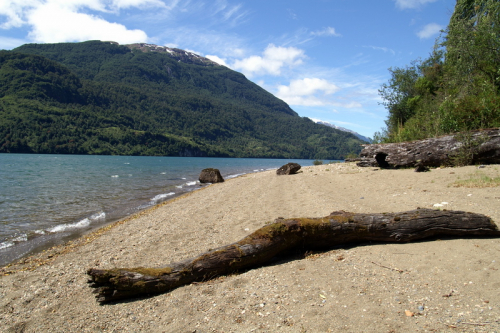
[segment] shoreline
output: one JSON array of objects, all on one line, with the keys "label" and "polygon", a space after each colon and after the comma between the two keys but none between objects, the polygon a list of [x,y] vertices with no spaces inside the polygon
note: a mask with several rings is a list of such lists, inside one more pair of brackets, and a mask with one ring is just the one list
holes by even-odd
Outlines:
[{"label": "shoreline", "polygon": [[181,199],[186,196],[188,196],[195,191],[200,191],[214,184],[209,184],[200,188],[179,194],[172,198],[115,221],[111,221],[100,226],[93,228],[78,235],[74,235],[74,237],[60,244],[50,246],[20,258],[0,267],[0,277],[10,275],[22,271],[31,271],[42,265],[46,265],[55,260],[57,256],[67,253],[76,248],[88,244],[98,238],[104,233],[109,231],[117,226],[128,222],[138,218],[142,215],[152,213],[156,210],[167,204]]},{"label": "shoreline", "polygon": [[[411,170],[381,170],[377,168],[358,168],[352,162],[303,167],[298,175],[277,176],[274,170],[248,174],[190,192],[99,229],[59,248],[30,257],[29,262],[11,268],[12,274],[0,276],[0,319],[10,331],[88,331],[131,332],[144,331],[207,332],[266,332],[391,331],[489,332],[500,330],[500,273],[500,239],[490,238],[449,239],[405,244],[371,243],[306,254],[304,258],[282,258],[271,264],[205,282],[177,288],[166,294],[100,307],[88,286],[85,271],[90,268],[136,267],[160,267],[238,240],[277,217],[323,217],[336,210],[359,212],[405,211],[419,207],[431,208],[436,204],[443,204],[443,208],[470,211],[490,216],[499,226],[500,216],[500,187],[480,188],[455,187],[450,184],[477,172],[477,167],[435,169],[426,173],[415,173]],[[498,177],[500,165],[490,165],[479,172]]]},{"label": "shoreline", "polygon": [[[153,194],[147,199],[134,199],[133,205],[120,206],[125,211],[121,211],[112,206],[98,210],[90,211],[74,220],[68,220],[63,223],[54,225],[40,229],[24,230],[21,234],[17,234],[0,244],[0,268],[32,256],[56,246],[63,245],[71,241],[75,240],[103,227],[134,215],[144,210],[147,210],[163,203],[197,190],[207,186],[208,185],[199,183],[198,179],[193,174],[193,178],[185,179],[178,184],[169,184],[170,187],[176,186]],[[224,175],[227,180],[249,173],[259,172],[255,170],[231,170]]]}]

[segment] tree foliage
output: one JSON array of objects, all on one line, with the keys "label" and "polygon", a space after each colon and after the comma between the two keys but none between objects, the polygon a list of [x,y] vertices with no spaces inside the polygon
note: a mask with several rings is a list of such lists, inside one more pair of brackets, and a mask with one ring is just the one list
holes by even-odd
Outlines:
[{"label": "tree foliage", "polygon": [[412,140],[477,129],[500,126],[500,0],[458,0],[449,24],[443,35],[437,42],[434,50],[428,59],[416,61],[411,67],[390,69],[392,76],[388,84],[383,85],[380,92],[389,113],[386,123],[387,128],[375,135],[379,142],[395,142]]},{"label": "tree foliage", "polygon": [[176,59],[165,53],[151,52],[107,42],[92,41],[82,43],[28,44],[11,51],[0,51],[0,152],[144,155],[255,157],[341,159],[350,152],[359,152],[361,141],[351,134],[316,124],[308,119],[299,117],[288,105],[263,89],[247,80],[242,74],[215,64]]}]

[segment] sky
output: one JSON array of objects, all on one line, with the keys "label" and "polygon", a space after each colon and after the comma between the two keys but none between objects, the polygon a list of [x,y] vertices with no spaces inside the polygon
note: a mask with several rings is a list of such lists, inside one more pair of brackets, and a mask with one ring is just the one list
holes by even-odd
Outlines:
[{"label": "sky", "polygon": [[455,5],[456,0],[197,0],[0,0],[0,49],[10,50],[26,43],[43,43],[76,42],[91,40],[113,41],[123,44],[142,42],[183,49],[203,56],[244,74],[247,78],[284,101],[301,116],[324,121],[353,130],[369,138],[384,127],[387,114],[378,92],[381,85],[390,79],[389,68],[405,67],[414,60],[427,58],[442,30],[447,26]]}]

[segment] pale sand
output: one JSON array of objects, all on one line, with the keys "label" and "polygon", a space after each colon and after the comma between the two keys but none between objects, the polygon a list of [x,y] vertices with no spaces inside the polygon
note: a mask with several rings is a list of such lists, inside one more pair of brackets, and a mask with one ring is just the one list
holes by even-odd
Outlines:
[{"label": "pale sand", "polygon": [[[303,172],[293,176],[277,176],[274,171],[251,174],[210,186],[137,215],[103,231],[92,234],[64,247],[52,249],[18,264],[3,269],[3,273],[16,272],[0,278],[0,331],[15,332],[414,332],[421,331],[444,332],[500,332],[500,239],[465,239],[443,240],[406,244],[365,244],[361,246],[343,247],[302,258],[295,256],[238,274],[182,287],[165,294],[134,301],[102,306],[97,303],[87,283],[86,269],[93,267],[103,268],[165,265],[238,240],[277,217],[323,217],[336,210],[368,213],[405,211],[421,207],[432,208],[435,203],[447,202],[446,209],[463,210],[487,215],[500,222],[500,187],[482,188],[449,187],[452,182],[478,171],[477,167],[435,169],[426,173],[416,173],[411,170],[378,170],[356,167],[353,163],[304,167]],[[491,176],[500,176],[500,166],[494,165],[478,170]]]}]

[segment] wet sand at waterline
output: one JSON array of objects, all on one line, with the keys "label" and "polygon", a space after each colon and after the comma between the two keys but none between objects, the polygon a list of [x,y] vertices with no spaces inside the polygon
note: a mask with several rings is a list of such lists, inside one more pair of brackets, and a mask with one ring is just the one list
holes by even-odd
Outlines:
[{"label": "wet sand at waterline", "polygon": [[0,269],[0,328],[7,332],[426,332],[500,332],[500,239],[490,238],[447,239],[405,244],[367,244],[339,247],[329,251],[284,258],[265,266],[204,282],[180,287],[168,293],[121,303],[99,305],[87,282],[86,269],[142,266],[160,267],[236,241],[278,217],[322,217],[338,210],[362,213],[399,212],[421,207],[460,210],[488,215],[500,225],[500,187],[469,188],[452,186],[456,181],[466,179],[479,172],[494,178],[500,176],[500,166],[443,168],[417,174],[411,170],[379,170],[375,168],[359,168],[350,163],[304,167],[298,175],[277,176],[274,171],[249,174],[195,191],[94,232],[63,246],[56,247]]}]

